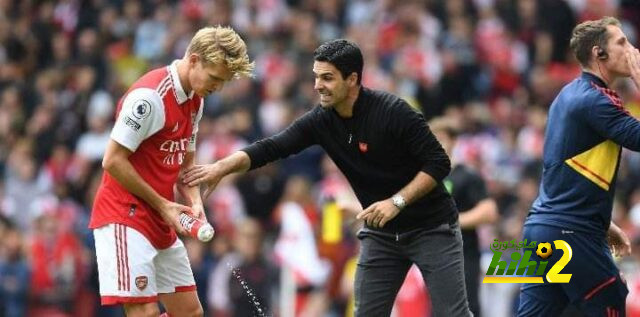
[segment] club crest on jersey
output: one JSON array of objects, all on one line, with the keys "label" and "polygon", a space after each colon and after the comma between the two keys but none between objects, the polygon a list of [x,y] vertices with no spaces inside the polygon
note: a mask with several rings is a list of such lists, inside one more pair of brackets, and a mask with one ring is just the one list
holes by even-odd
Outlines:
[{"label": "club crest on jersey", "polygon": [[142,291],[143,290],[147,287],[148,284],[148,280],[147,276],[137,276],[135,280],[135,284],[138,289]]},{"label": "club crest on jersey", "polygon": [[151,111],[151,105],[148,101],[141,99],[135,102],[133,107],[132,108],[132,115],[136,118],[140,120],[147,118],[150,115]]},{"label": "club crest on jersey", "polygon": [[366,153],[368,150],[368,144],[363,142],[359,142],[359,149],[362,153]]}]

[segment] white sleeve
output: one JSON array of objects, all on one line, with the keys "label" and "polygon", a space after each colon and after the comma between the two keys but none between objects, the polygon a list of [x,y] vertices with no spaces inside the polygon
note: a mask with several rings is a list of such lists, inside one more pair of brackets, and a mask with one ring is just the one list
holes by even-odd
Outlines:
[{"label": "white sleeve", "polygon": [[194,119],[193,123],[192,134],[189,142],[188,149],[189,152],[194,152],[196,149],[197,131],[198,133],[199,122],[203,116],[204,100],[205,99],[201,99],[200,107],[196,116]]},{"label": "white sleeve", "polygon": [[165,125],[165,116],[164,107],[161,98],[155,90],[148,88],[137,88],[128,93],[123,102],[122,107],[110,136],[113,140],[134,152],[143,141],[160,130]]}]

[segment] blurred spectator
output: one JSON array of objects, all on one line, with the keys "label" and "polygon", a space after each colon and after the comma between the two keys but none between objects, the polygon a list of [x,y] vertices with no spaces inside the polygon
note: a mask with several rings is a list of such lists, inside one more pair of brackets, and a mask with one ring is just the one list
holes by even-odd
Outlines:
[{"label": "blurred spectator", "polygon": [[[318,211],[311,196],[309,181],[301,176],[293,176],[288,181],[281,201],[276,210],[277,221],[280,225],[280,232],[274,247],[275,254],[281,266],[282,274],[292,275],[293,283],[290,285],[281,285],[282,292],[293,290],[295,300],[292,304],[296,316],[321,316],[327,309],[327,289],[337,282],[338,274],[334,279],[330,279],[331,265],[326,259],[321,258],[317,246],[316,233],[314,228],[318,228]],[[342,230],[339,226],[333,230]]]},{"label": "blurred spectator", "polygon": [[215,192],[210,195],[204,202],[205,206],[210,211],[208,215],[211,222],[215,227],[218,235],[222,235],[231,238],[234,234],[235,228],[247,218],[247,214],[243,199],[235,184],[233,182],[233,178],[221,181]]},{"label": "blurred spectator", "polygon": [[5,178],[5,195],[3,205],[3,209],[4,215],[10,219],[21,231],[30,231],[32,222],[42,212],[37,207],[37,202],[51,193],[52,181],[48,175],[41,170],[33,157],[33,144],[30,139],[21,139],[13,148],[7,162],[7,172]]},{"label": "blurred spectator", "polygon": [[220,259],[210,276],[208,298],[209,307],[215,316],[255,316],[259,308],[264,313],[272,314],[274,307],[273,303],[275,299],[273,291],[276,286],[277,280],[273,267],[269,263],[262,252],[263,234],[260,223],[254,219],[249,218],[237,225],[234,236],[234,251]]},{"label": "blurred spectator", "polygon": [[30,265],[26,257],[25,251],[24,238],[19,229],[13,227],[9,227],[0,233],[1,242],[0,249],[0,315],[8,317],[21,317],[27,315],[27,309],[31,271]]},{"label": "blurred spectator", "polygon": [[[456,157],[452,157],[452,171],[444,180],[445,186],[454,199],[459,212],[459,221],[462,233],[463,243],[463,255],[465,275],[465,283],[469,307],[474,316],[480,316],[481,309],[479,301],[480,263],[480,252],[478,235],[475,229],[481,225],[495,223],[498,219],[497,203],[488,195],[484,179],[472,169],[456,161]],[[458,128],[452,122],[442,119],[434,119],[429,124],[432,131],[448,154],[451,154],[457,140]]]},{"label": "blurred spectator", "polygon": [[168,22],[170,21],[172,13],[172,9],[167,3],[163,3],[154,9],[151,19],[146,19],[139,24],[136,30],[136,34],[134,44],[134,51],[136,56],[151,61],[155,61],[162,57],[164,47],[168,32]]},{"label": "blurred spectator", "polygon": [[32,276],[30,287],[29,316],[37,317],[42,316],[73,316],[76,311],[76,305],[80,305],[78,301],[84,280],[82,251],[80,244],[72,232],[64,229],[60,225],[59,214],[55,211],[48,211],[36,219],[36,230],[30,248],[30,257],[32,261]]},{"label": "blurred spectator", "polygon": [[[206,249],[207,245],[193,238],[185,238],[184,243],[194,276],[197,287],[197,293],[200,300],[205,301],[207,297],[207,293],[209,289],[209,274],[216,265],[216,259],[209,256]],[[209,308],[207,305],[203,305],[204,316],[209,316],[208,312]]]},{"label": "blurred spectator", "polygon": [[110,95],[104,91],[96,91],[90,98],[88,104],[88,109],[86,116],[88,131],[84,132],[78,139],[75,152],[78,156],[91,162],[101,161],[109,139],[109,135],[111,128],[111,119],[114,107],[113,101]]},{"label": "blurred spectator", "polygon": [[418,267],[414,264],[409,270],[395,300],[392,314],[396,316],[409,317],[428,317],[432,316],[431,309],[431,303],[423,277]]},{"label": "blurred spectator", "polygon": [[627,276],[627,282],[629,293],[627,299],[626,314],[630,317],[636,317],[640,316],[640,235],[636,235],[632,242],[632,256],[634,260],[634,270],[630,276]]},{"label": "blurred spectator", "polygon": [[239,176],[236,182],[238,190],[239,190],[245,203],[247,215],[257,218],[263,223],[267,223],[271,217],[271,214],[281,197],[286,179],[279,174],[278,165],[271,165],[249,173]]}]

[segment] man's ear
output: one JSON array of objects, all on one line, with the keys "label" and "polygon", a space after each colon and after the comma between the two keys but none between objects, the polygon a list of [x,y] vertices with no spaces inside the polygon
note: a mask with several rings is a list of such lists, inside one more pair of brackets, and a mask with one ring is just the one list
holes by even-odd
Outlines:
[{"label": "man's ear", "polygon": [[188,57],[188,62],[191,67],[194,67],[200,59],[199,55],[198,55],[194,53],[190,53]]},{"label": "man's ear", "polygon": [[602,48],[598,46],[593,46],[592,49],[592,55],[596,57],[595,58],[599,60],[603,60],[607,59],[608,56],[605,50]]},{"label": "man's ear", "polygon": [[358,78],[358,76],[356,72],[352,72],[349,76],[348,79],[349,85],[353,87],[353,86],[357,86]]}]

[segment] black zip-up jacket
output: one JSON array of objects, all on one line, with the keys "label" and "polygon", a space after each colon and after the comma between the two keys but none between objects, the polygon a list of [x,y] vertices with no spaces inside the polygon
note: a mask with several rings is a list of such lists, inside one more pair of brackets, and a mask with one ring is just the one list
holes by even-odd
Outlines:
[{"label": "black zip-up jacket", "polygon": [[408,205],[381,229],[373,228],[368,229],[392,233],[401,233],[417,228],[432,228],[446,222],[451,223],[457,221],[457,210],[452,199],[440,182],[451,170],[449,158],[428,127],[422,115],[414,110],[402,99],[386,92],[372,90],[362,87],[353,108],[353,116],[347,119],[341,118],[335,110],[318,106],[301,116],[286,129],[276,135],[259,141],[243,149],[251,159],[251,170],[276,160],[287,157],[315,144],[322,146],[346,177],[352,186],[357,197],[364,208],[375,202],[390,198],[413,180],[419,171],[427,173],[438,182],[437,186],[422,198]]}]

